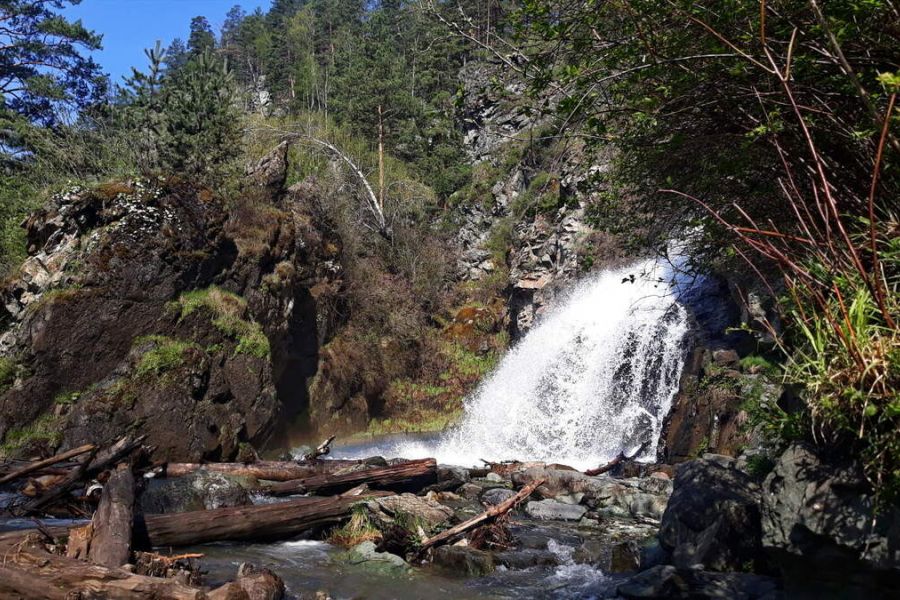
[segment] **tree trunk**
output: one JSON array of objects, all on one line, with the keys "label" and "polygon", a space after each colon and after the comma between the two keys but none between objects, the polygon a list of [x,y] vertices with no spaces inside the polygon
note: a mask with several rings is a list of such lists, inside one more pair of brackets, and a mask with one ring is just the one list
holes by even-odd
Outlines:
[{"label": "tree trunk", "polygon": [[25,544],[15,550],[6,552],[0,564],[0,598],[40,598],[50,600],[69,600],[73,598],[102,598],[106,600],[124,600],[136,598],[152,598],[156,600],[202,600],[208,597],[205,592],[178,583],[172,580],[135,575],[121,568],[109,568],[51,554],[32,545]]},{"label": "tree trunk", "polygon": [[435,459],[421,459],[384,467],[377,467],[338,475],[326,474],[270,485],[260,490],[273,495],[288,495],[312,492],[322,494],[340,493],[366,483],[372,489],[400,491],[417,491],[437,481]]},{"label": "tree trunk", "polygon": [[168,463],[165,472],[167,477],[178,477],[194,473],[201,470],[241,477],[251,477],[262,480],[275,481],[289,481],[311,477],[319,474],[331,472],[351,465],[360,464],[357,460],[327,460],[309,464],[303,464],[291,461],[280,462],[272,461],[260,461],[248,464],[236,463],[210,463],[206,464],[192,463]]},{"label": "tree trunk", "polygon": [[149,515],[144,518],[144,525],[149,542],[155,547],[169,547],[186,546],[221,541],[271,541],[289,538],[313,528],[339,523],[349,516],[352,506],[362,500],[358,497],[333,497],[329,498],[303,498],[280,503],[162,515]]},{"label": "tree trunk", "polygon": [[22,477],[29,474],[68,460],[92,451],[95,449],[94,445],[88,444],[56,455],[47,459],[31,463],[8,474],[0,478],[0,485],[4,484]]},{"label": "tree trunk", "polygon": [[107,567],[118,567],[128,563],[130,558],[133,521],[133,510],[135,498],[134,488],[135,482],[130,466],[123,464],[118,467],[105,485],[100,504],[92,519],[93,531],[88,557],[94,563]]}]

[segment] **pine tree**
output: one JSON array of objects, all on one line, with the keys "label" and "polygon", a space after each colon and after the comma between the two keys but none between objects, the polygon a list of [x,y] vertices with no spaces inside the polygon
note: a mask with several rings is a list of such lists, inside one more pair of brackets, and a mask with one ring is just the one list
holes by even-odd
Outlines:
[{"label": "pine tree", "polygon": [[207,51],[215,50],[216,44],[216,39],[208,20],[203,16],[197,16],[192,19],[190,27],[190,34],[187,46],[192,57],[198,56]]}]

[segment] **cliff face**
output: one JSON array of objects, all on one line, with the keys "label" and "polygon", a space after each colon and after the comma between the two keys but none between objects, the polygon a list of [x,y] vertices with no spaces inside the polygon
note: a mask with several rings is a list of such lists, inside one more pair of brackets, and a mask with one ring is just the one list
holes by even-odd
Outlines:
[{"label": "cliff face", "polygon": [[328,328],[328,310],[319,310],[339,284],[340,242],[320,230],[312,188],[301,186],[283,193],[285,147],[280,147],[253,175],[257,183],[227,205],[208,191],[177,180],[107,184],[91,190],[74,189],[59,195],[26,222],[30,257],[2,291],[7,330],[0,340],[0,351],[11,375],[0,396],[0,436],[5,454],[29,453],[87,442],[106,443],[129,431],[146,433],[162,459],[233,458],[241,442],[264,443],[292,417],[306,408],[305,378],[315,372],[318,347]]}]

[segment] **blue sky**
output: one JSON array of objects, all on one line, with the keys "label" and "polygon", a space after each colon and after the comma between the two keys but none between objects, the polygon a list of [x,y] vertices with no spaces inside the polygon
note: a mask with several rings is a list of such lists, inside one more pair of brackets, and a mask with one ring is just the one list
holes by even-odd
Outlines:
[{"label": "blue sky", "polygon": [[207,17],[217,35],[224,21],[225,15],[232,6],[239,3],[248,13],[261,6],[265,11],[270,4],[270,0],[83,0],[80,5],[68,8],[63,13],[71,18],[81,19],[88,28],[103,35],[103,51],[96,53],[95,58],[112,77],[113,82],[121,84],[122,76],[131,74],[131,66],[146,67],[145,48],[153,47],[158,39],[166,46],[176,37],[187,40],[191,18],[200,14]]}]

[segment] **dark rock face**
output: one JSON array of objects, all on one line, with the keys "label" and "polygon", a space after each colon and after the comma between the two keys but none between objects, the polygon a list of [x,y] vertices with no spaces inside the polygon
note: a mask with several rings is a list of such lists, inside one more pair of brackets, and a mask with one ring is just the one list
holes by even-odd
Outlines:
[{"label": "dark rock face", "polygon": [[19,275],[0,291],[10,327],[0,337],[0,354],[17,362],[17,380],[0,394],[0,440],[25,440],[40,422],[50,433],[43,441],[49,449],[88,442],[106,444],[129,432],[147,433],[159,459],[191,461],[234,458],[242,443],[264,445],[290,417],[307,408],[306,380],[316,372],[319,346],[331,331],[330,307],[340,285],[340,243],[319,217],[313,185],[299,186],[285,194],[274,190],[284,180],[277,172],[284,150],[261,163],[257,184],[227,206],[208,191],[177,180],[110,184],[91,190],[76,189],[57,197],[26,222],[30,255]]},{"label": "dark rock face", "polygon": [[772,578],[745,573],[726,573],[710,572],[697,569],[679,569],[675,567],[661,565],[640,573],[617,588],[618,597],[635,600],[640,599],[687,599],[774,600],[784,597],[779,588],[778,582]]},{"label": "dark rock face", "polygon": [[702,564],[706,569],[718,571],[740,570],[760,557],[761,535],[758,486],[746,473],[706,460],[696,460],[679,465],[674,484],[674,490],[662,519],[659,536],[662,547],[672,553],[672,563],[680,569]]},{"label": "dark rock face", "polygon": [[893,572],[894,579],[900,578],[900,509],[894,507],[892,511],[875,519],[871,489],[858,469],[851,465],[830,465],[812,448],[797,444],[787,449],[763,484],[762,507],[763,546],[778,561],[786,564],[792,561],[819,565],[823,573],[846,574],[854,565]]}]

